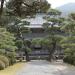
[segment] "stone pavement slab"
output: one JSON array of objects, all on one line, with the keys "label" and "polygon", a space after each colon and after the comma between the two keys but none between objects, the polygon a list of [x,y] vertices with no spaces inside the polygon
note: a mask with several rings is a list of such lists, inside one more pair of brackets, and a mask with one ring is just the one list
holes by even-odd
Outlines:
[{"label": "stone pavement slab", "polygon": [[35,61],[28,62],[26,66],[26,63],[25,66],[23,68],[23,70],[22,68],[19,72],[18,71],[16,75],[75,75],[75,68],[65,64],[62,62],[55,62],[51,63],[47,61],[43,60],[33,60]]}]

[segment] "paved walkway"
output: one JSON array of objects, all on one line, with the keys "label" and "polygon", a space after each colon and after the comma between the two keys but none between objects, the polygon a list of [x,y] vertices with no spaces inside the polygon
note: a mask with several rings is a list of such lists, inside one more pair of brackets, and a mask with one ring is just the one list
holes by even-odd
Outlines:
[{"label": "paved walkway", "polygon": [[28,63],[27,62],[27,66],[25,63],[25,65],[21,71],[20,69],[19,73],[18,71],[16,75],[75,75],[75,68],[73,66],[67,65],[61,62],[55,62],[51,63],[47,61],[43,60],[35,60],[37,61],[32,61]]}]

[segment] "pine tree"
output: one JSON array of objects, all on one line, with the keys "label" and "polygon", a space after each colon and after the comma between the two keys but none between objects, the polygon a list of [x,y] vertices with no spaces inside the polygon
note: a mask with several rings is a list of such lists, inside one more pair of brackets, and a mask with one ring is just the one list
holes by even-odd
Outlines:
[{"label": "pine tree", "polygon": [[[51,9],[46,13],[50,16],[46,16],[43,18],[47,20],[47,22],[43,24],[43,26],[46,31],[47,33],[48,31],[49,37],[46,39],[48,39],[48,43],[49,57],[50,62],[56,49],[57,44],[59,43],[60,39],[62,39],[60,35],[59,37],[59,32],[61,32],[60,27],[61,26],[63,22],[63,18],[60,17],[61,13],[60,11],[53,9]],[[50,44],[49,42],[50,40]],[[51,46],[51,47],[50,48],[50,46]]]},{"label": "pine tree", "polygon": [[65,20],[64,25],[61,26],[61,30],[64,30],[67,36],[63,38],[62,42],[61,40],[61,45],[64,49],[64,61],[68,63],[73,64],[75,65],[75,14],[73,13],[72,12],[69,16],[69,18]]}]

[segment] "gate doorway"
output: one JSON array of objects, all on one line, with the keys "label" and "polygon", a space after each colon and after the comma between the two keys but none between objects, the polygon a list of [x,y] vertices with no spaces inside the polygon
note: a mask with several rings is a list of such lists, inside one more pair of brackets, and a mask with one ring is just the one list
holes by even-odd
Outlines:
[{"label": "gate doorway", "polygon": [[30,61],[31,60],[48,60],[49,56],[49,51],[45,49],[44,49],[41,47],[36,47],[32,48],[32,50],[29,54]]}]

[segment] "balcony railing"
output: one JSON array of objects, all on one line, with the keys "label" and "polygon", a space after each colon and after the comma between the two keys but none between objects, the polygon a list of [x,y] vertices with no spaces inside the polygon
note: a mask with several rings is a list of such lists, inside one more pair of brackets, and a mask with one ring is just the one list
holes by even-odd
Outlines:
[{"label": "balcony railing", "polygon": [[[37,33],[27,33],[23,34],[23,37],[26,39],[39,38],[45,37],[51,34],[49,33],[45,33],[47,32],[39,33],[41,32]],[[56,32],[55,31],[56,35],[61,35],[65,36],[67,35],[61,32]]]},{"label": "balcony railing", "polygon": [[31,33],[23,34],[24,38],[27,39],[38,38],[45,37],[50,34],[46,33],[42,33],[38,32],[40,33]]}]

